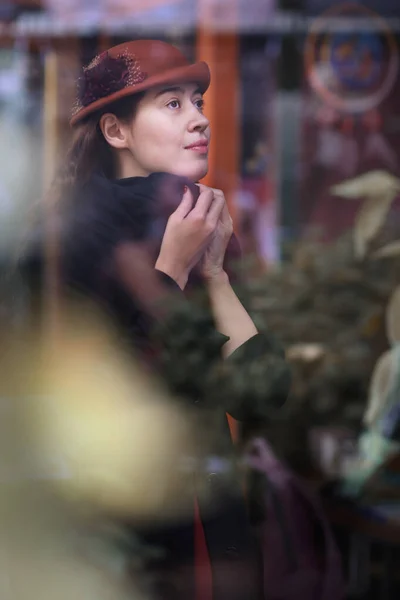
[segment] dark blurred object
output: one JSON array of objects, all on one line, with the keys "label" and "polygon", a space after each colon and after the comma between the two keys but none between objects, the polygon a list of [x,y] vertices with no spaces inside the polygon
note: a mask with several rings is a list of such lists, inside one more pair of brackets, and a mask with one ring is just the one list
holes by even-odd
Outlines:
[{"label": "dark blurred object", "polygon": [[6,0],[0,4],[0,21],[4,21],[8,22],[13,20],[17,15],[19,11],[17,5],[16,7],[15,3],[10,0]]},{"label": "dark blurred object", "polygon": [[250,443],[247,456],[247,462],[257,476],[258,490],[258,498],[264,506],[264,514],[258,510],[257,528],[263,557],[265,597],[272,600],[293,600],[299,598],[310,600],[342,600],[344,591],[340,557],[327,521],[317,499],[304,483],[292,473],[278,460],[265,440],[259,437]]},{"label": "dark blurred object", "polygon": [[[279,85],[280,89],[287,91],[297,91],[301,89],[303,73],[303,49],[299,42],[299,37],[295,34],[291,33],[282,36],[281,43],[281,50],[279,58],[278,75]],[[277,10],[282,12],[295,13],[301,13],[304,9],[304,0],[278,0],[277,5]]]},{"label": "dark blurred object", "polygon": [[394,406],[390,408],[387,414],[382,417],[380,426],[382,434],[386,437],[397,442],[400,442],[400,405],[399,403]]},{"label": "dark blurred object", "polygon": [[296,36],[292,34],[282,35],[281,50],[279,58],[278,73],[279,88],[286,91],[296,91],[296,94],[301,85],[302,71],[302,64],[303,60],[302,49]]},{"label": "dark blurred object", "polygon": [[[256,539],[242,534],[232,535],[232,525],[243,512],[241,501],[233,497],[226,496],[224,502],[217,511],[213,511],[203,519],[203,526],[207,532],[207,544],[210,550],[212,559],[213,597],[219,600],[262,600],[262,583],[260,575],[257,571],[258,561]],[[138,536],[145,548],[153,549],[153,556],[146,562],[146,568],[150,575],[151,599],[156,600],[186,600],[201,595],[200,589],[209,575],[207,565],[198,557],[194,555],[194,548],[199,546],[193,530],[193,523],[182,520],[168,527],[139,528],[133,533]]]},{"label": "dark blurred object", "polygon": [[355,457],[357,450],[357,440],[353,430],[343,427],[319,427],[311,429],[309,437],[310,443],[310,450],[312,454],[314,463],[320,470],[321,474],[331,480],[336,478],[340,478],[345,472],[349,464]]},{"label": "dark blurred object", "polygon": [[23,13],[40,11],[43,8],[41,0],[3,0],[0,4],[0,22],[3,21],[8,22],[12,21],[16,18]]},{"label": "dark blurred object", "polygon": [[43,0],[8,0],[10,3],[15,5],[20,10],[36,10],[40,9],[40,10],[44,8],[44,4]]},{"label": "dark blurred object", "polygon": [[285,11],[304,11],[304,0],[278,0],[277,4],[277,8],[280,10]]}]

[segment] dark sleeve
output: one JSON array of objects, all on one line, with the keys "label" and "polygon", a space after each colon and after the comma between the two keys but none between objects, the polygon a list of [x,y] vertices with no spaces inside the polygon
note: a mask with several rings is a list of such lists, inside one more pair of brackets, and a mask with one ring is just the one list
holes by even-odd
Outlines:
[{"label": "dark sleeve", "polygon": [[242,345],[227,359],[222,360],[222,348],[229,338],[217,331],[211,314],[185,299],[181,292],[182,301],[177,303],[177,295],[173,300],[170,311],[158,328],[161,350],[160,368],[173,393],[180,395],[201,406],[212,408],[221,408],[240,421],[266,419],[280,411],[288,396],[291,381],[290,370],[286,362],[283,350],[272,335],[257,334]]},{"label": "dark sleeve", "polygon": [[163,272],[156,269],[155,270],[157,275],[161,283],[162,283],[168,288],[175,294],[183,301],[184,297],[184,293],[183,292],[177,283],[169,276]]},{"label": "dark sleeve", "polygon": [[156,323],[152,333],[155,343],[159,349],[158,369],[167,383],[172,393],[189,402],[201,405],[209,405],[208,398],[208,391],[212,386],[215,376],[216,368],[221,363],[222,348],[229,338],[217,331],[210,313],[191,300],[188,300],[178,287],[179,292],[173,293],[165,297],[165,303],[164,318]]},{"label": "dark sleeve", "polygon": [[288,397],[291,383],[291,374],[290,369],[285,359],[284,351],[273,336],[269,334],[259,333],[237,348],[221,365],[214,386],[214,397],[222,397],[222,402],[227,406],[227,412],[240,421],[266,420],[279,414]]}]

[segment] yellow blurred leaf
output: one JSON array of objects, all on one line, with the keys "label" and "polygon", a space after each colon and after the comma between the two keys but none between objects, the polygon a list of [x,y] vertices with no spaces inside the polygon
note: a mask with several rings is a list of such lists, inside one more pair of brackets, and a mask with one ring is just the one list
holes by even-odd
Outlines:
[{"label": "yellow blurred leaf", "polygon": [[370,316],[365,322],[362,328],[362,335],[368,338],[372,338],[378,334],[381,328],[383,320],[382,321],[382,316],[381,310],[375,314]]},{"label": "yellow blurred leaf", "polygon": [[386,245],[381,248],[373,254],[373,258],[377,259],[384,258],[390,258],[400,256],[400,240],[397,240]]},{"label": "yellow blurred leaf", "polygon": [[368,427],[371,427],[380,417],[385,408],[385,401],[389,390],[392,384],[395,371],[393,363],[393,354],[391,350],[384,353],[377,362],[372,375],[368,397],[367,409],[366,409],[363,420]]},{"label": "yellow blurred leaf", "polygon": [[[154,376],[150,378],[137,363],[120,348],[117,339],[105,324],[79,306],[80,312],[68,316],[63,314],[55,338],[33,334],[20,342],[11,336],[5,355],[0,357],[0,379],[3,397],[19,397],[17,420],[19,437],[15,434],[17,459],[22,437],[24,444],[24,456],[28,453],[29,460],[20,460],[23,476],[25,471],[45,482],[62,498],[91,512],[128,515],[143,519],[167,519],[192,508],[193,498],[188,480],[192,475],[181,461],[196,454],[198,447],[192,420],[181,404],[174,402]],[[2,438],[2,449],[5,454],[9,447]]]},{"label": "yellow blurred leaf", "polygon": [[378,203],[375,197],[369,197],[363,204],[357,215],[354,227],[354,243],[356,256],[361,259],[365,256],[369,244],[374,238],[382,226],[390,209],[393,198],[392,194],[386,193],[381,196]]},{"label": "yellow blurred leaf", "polygon": [[391,193],[395,197],[400,191],[400,179],[383,170],[374,170],[343,182],[332,187],[330,191],[333,195],[351,199],[357,199],[375,196],[377,201],[381,195]]},{"label": "yellow blurred leaf", "polygon": [[386,319],[387,335],[389,340],[392,345],[398,344],[400,341],[400,286],[398,286],[393,293],[390,298],[388,306],[386,315]]}]

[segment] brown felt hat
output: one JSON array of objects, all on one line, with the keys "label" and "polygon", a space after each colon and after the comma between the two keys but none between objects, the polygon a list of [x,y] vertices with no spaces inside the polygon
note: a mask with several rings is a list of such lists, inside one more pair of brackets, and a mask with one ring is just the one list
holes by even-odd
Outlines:
[{"label": "brown felt hat", "polygon": [[70,121],[71,126],[75,125],[93,112],[103,108],[115,101],[159,85],[173,83],[197,83],[203,93],[210,85],[210,73],[208,65],[204,62],[191,64],[177,48],[165,42],[154,40],[139,40],[121,44],[110,49],[95,57],[88,66],[84,67],[81,75],[78,80],[77,98],[73,108],[72,117]]}]

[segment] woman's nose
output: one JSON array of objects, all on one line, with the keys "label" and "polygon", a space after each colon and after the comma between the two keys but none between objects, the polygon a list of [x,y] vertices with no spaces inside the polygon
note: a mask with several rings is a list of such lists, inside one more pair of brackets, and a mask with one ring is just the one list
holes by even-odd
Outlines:
[{"label": "woman's nose", "polygon": [[188,125],[189,132],[190,131],[203,131],[208,128],[210,124],[208,119],[204,114],[199,112],[196,108],[196,113],[193,117],[192,115]]}]

